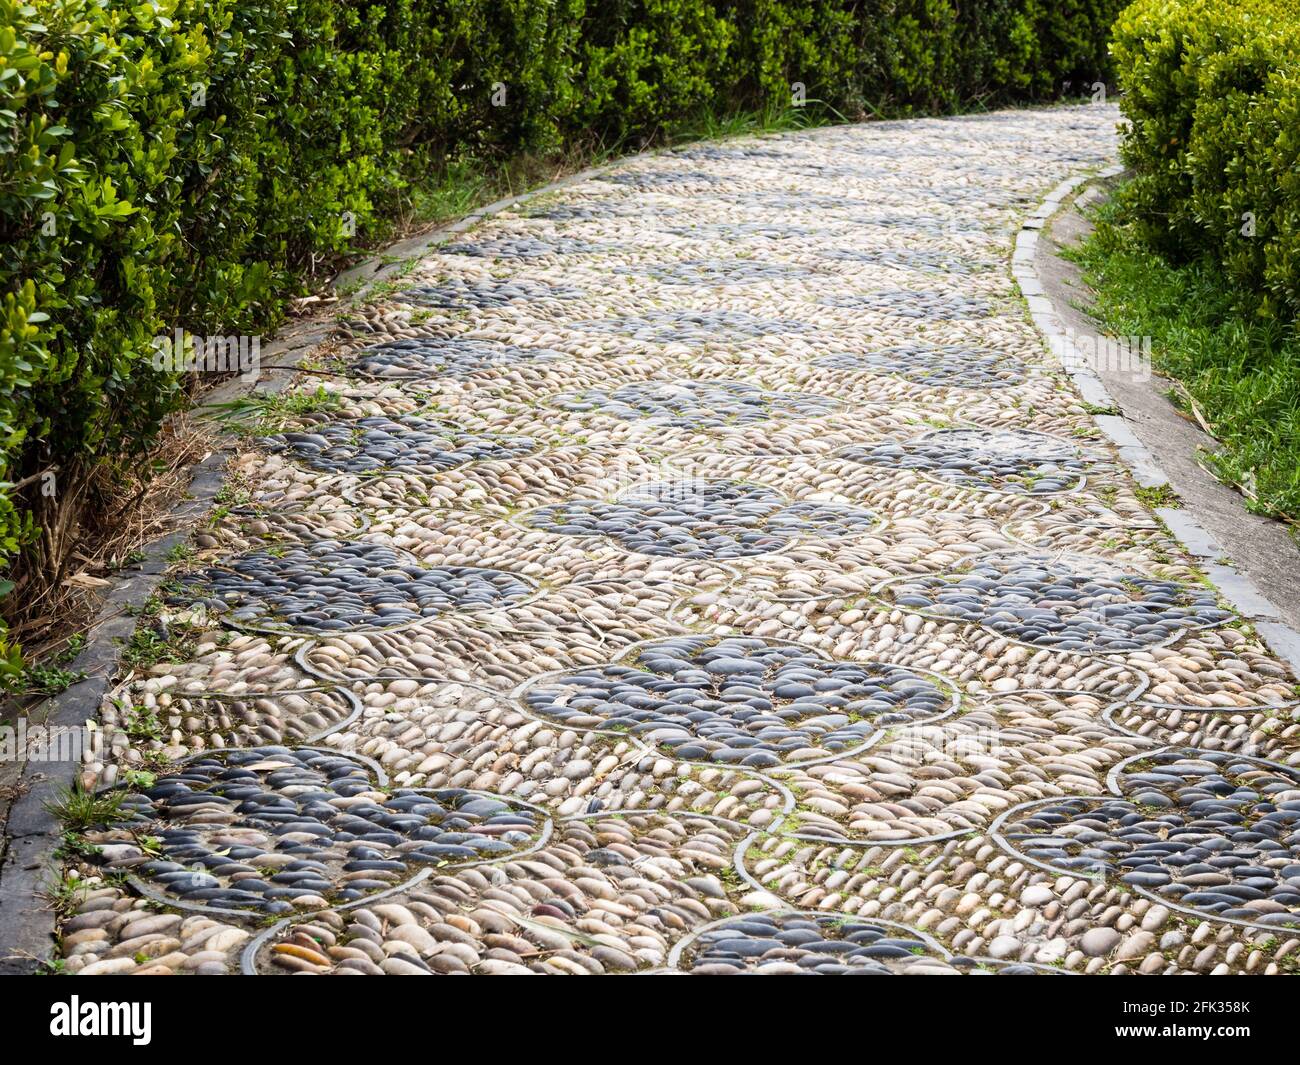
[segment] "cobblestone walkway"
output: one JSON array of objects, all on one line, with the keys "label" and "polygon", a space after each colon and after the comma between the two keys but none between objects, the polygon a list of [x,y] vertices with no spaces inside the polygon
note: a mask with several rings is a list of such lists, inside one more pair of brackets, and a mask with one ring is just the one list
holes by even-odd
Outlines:
[{"label": "cobblestone walkway", "polygon": [[[1060,180],[1113,161],[1115,111],[1086,107],[826,129],[647,156],[497,215],[426,256],[399,289],[352,316],[294,389],[338,392],[341,407],[305,414],[242,457],[234,493],[167,594],[173,619],[210,618],[190,658],[129,679],[104,708],[104,726],[123,728],[99,779],[125,789],[126,824],[87,834],[101,849],[81,869],[107,878],[61,929],[68,971],[457,973],[794,972],[1282,972],[1300,959],[1300,780],[1295,681],[1223,603],[1148,509],[1029,318],[1007,264],[1018,225]],[[171,759],[152,786],[132,772]]]}]

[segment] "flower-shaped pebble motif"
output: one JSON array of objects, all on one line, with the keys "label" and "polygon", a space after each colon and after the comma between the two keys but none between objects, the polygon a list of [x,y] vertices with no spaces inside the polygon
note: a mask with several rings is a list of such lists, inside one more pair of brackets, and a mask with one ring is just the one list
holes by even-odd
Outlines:
[{"label": "flower-shaped pebble motif", "polygon": [[322,632],[351,629],[376,630],[406,625],[456,610],[490,607],[523,599],[535,590],[525,579],[500,570],[463,566],[423,568],[413,556],[379,544],[360,541],[315,540],[280,551],[268,550],[245,553],[182,579],[174,600],[198,600],[236,626],[277,631]]},{"label": "flower-shaped pebble motif", "polygon": [[758,423],[776,418],[798,418],[821,417],[840,408],[839,402],[828,397],[806,393],[772,391],[749,383],[723,380],[638,381],[612,390],[593,389],[554,397],[549,402],[560,409],[581,413],[598,413],[626,420],[646,420],[687,429],[709,429]]},{"label": "flower-shaped pebble motif", "polygon": [[838,661],[803,646],[742,637],[724,638],[693,636],[657,640],[640,648],[629,661],[610,663],[539,680],[525,690],[522,701],[533,714],[573,727],[627,729],[648,742],[668,747],[677,758],[764,767],[855,749],[879,726],[933,719],[947,710],[951,697],[932,680],[895,665]]},{"label": "flower-shaped pebble motif", "polygon": [[1211,916],[1268,925],[1300,928],[1300,776],[1295,770],[1220,751],[1168,750],[1128,765],[1117,781],[1120,797],[1062,798],[1012,809],[996,829],[1000,839],[1017,853],[1066,873],[1111,874],[1133,889]]},{"label": "flower-shaped pebble motif", "polygon": [[336,419],[307,430],[281,433],[263,440],[271,449],[284,452],[310,468],[332,473],[381,474],[388,472],[439,472],[477,461],[517,458],[537,451],[536,441],[523,436],[492,436],[458,431],[454,427],[412,416],[385,417],[377,416],[348,420]]},{"label": "flower-shaped pebble motif", "polygon": [[838,453],[842,458],[865,465],[900,470],[916,470],[943,481],[976,490],[1038,495],[1055,493],[1077,488],[1089,465],[1084,453],[1075,445],[1047,435],[1025,430],[957,430],[934,431],[912,441],[847,447]]},{"label": "flower-shaped pebble motif", "polygon": [[792,503],[768,487],[732,481],[686,480],[654,482],[624,492],[613,501],[576,500],[539,508],[524,516],[525,524],[556,534],[609,537],[627,550],[644,554],[689,559],[722,559],[752,556],[778,551],[799,539],[833,539],[862,534],[878,523],[872,512],[845,505],[813,502]]},{"label": "flower-shaped pebble motif", "polygon": [[1190,629],[1221,624],[1233,616],[1219,607],[1212,590],[1118,571],[1106,572],[1050,557],[1013,555],[989,558],[955,574],[915,577],[887,585],[882,592],[897,605],[925,613],[980,625],[996,633],[1037,646],[1089,654],[1130,651],[1164,643]]},{"label": "flower-shaped pebble motif", "polygon": [[530,807],[500,796],[454,789],[427,792],[383,789],[366,766],[344,755],[307,748],[264,747],[210,754],[188,762],[141,793],[126,794],[122,806],[132,838],[147,836],[157,840],[157,853],[128,856],[116,868],[127,869],[151,889],[190,905],[280,916],[358,900],[411,878],[422,868],[443,868],[502,858],[529,848],[538,840],[546,819]]},{"label": "flower-shaped pebble motif", "polygon": [[813,359],[813,365],[835,370],[858,371],[899,376],[910,382],[930,387],[978,389],[1010,387],[1023,382],[1026,370],[1024,364],[997,351],[973,348],[961,345],[938,346],[921,343],[909,343],[860,354],[838,353]]}]

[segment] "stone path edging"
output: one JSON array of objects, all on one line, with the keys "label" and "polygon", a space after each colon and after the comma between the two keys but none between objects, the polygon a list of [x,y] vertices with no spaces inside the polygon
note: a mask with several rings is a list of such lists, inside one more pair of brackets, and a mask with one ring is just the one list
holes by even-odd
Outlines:
[{"label": "stone path edging", "polygon": [[[1280,619],[1279,611],[1246,574],[1220,560],[1230,556],[1192,515],[1179,508],[1157,507],[1153,511],[1198,562],[1223,598],[1254,626],[1270,647],[1296,671],[1300,673],[1300,633]],[[1078,189],[1092,182],[1124,174],[1124,166],[1114,166],[1092,174],[1084,174],[1060,183],[1026,220],[1017,236],[1010,268],[1028,304],[1030,316],[1060,361],[1057,349],[1067,338],[1057,306],[1043,285],[1034,262],[1038,237],[1052,216],[1062,209]],[[1170,483],[1154,456],[1127,426],[1122,416],[1095,413],[1092,417],[1099,430],[1116,445],[1120,457],[1140,485],[1154,489]],[[1105,409],[1121,409],[1099,377],[1087,368],[1070,369],[1062,364],[1087,403]]]}]

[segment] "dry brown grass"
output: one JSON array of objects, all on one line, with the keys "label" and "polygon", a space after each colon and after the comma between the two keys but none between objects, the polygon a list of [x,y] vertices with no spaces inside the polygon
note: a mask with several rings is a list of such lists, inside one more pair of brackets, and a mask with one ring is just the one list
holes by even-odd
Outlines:
[{"label": "dry brown grass", "polygon": [[62,651],[73,637],[87,630],[98,611],[100,598],[112,575],[130,563],[142,547],[175,529],[174,507],[189,485],[192,467],[212,451],[215,439],[211,427],[183,412],[169,418],[153,451],[121,470],[102,466],[61,478],[59,495],[53,499],[34,550],[26,557],[13,592],[3,600],[12,638],[22,645],[27,661],[41,661]]}]

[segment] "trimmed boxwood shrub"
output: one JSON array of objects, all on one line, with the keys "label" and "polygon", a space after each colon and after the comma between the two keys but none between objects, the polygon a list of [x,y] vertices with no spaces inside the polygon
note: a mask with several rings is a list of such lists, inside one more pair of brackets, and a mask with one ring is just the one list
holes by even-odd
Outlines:
[{"label": "trimmed boxwood shrub", "polygon": [[1292,0],[1241,0],[1230,6],[1215,0],[1137,0],[1116,20],[1113,50],[1128,124],[1122,151],[1135,176],[1125,192],[1125,204],[1143,239],[1175,262],[1207,256],[1217,261],[1262,313],[1293,318],[1300,310],[1300,13]]},{"label": "trimmed boxwood shrub", "polygon": [[[1118,0],[489,0],[7,0],[0,0],[0,568],[9,571],[0,591],[59,582],[82,517],[102,512],[114,473],[148,453],[166,416],[186,403],[187,381],[151,366],[152,338],[180,327],[199,334],[247,334],[273,327],[310,275],[374,238],[420,182],[448,160],[549,153],[578,146],[638,147],[669,126],[705,113],[787,107],[796,81],[811,99],[853,118],[1059,96],[1064,81],[1105,78],[1104,39]],[[17,661],[0,628],[0,671]]]}]

